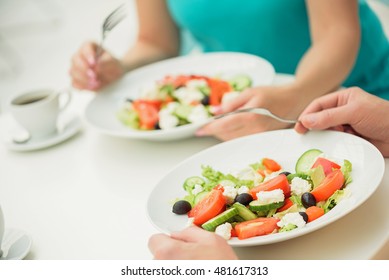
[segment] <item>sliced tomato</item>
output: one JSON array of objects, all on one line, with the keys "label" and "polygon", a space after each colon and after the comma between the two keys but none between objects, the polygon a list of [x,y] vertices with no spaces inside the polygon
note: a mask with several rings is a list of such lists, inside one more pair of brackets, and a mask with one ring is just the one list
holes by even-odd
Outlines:
[{"label": "sliced tomato", "polygon": [[255,187],[250,190],[250,194],[252,195],[254,199],[258,199],[256,194],[261,191],[271,191],[277,189],[281,189],[286,197],[290,197],[290,187],[289,183],[285,174],[279,174],[279,175],[267,181],[262,183]]},{"label": "sliced tomato", "polygon": [[260,168],[257,170],[257,173],[261,175],[263,178],[267,176],[266,175],[265,170],[264,170]]},{"label": "sliced tomato", "polygon": [[325,212],[324,209],[321,208],[316,206],[312,206],[308,208],[307,208],[305,212],[307,214],[308,218],[308,222],[311,222],[324,215]]},{"label": "sliced tomato", "polygon": [[222,80],[216,79],[208,78],[208,84],[210,88],[210,105],[215,106],[217,106],[221,104],[222,98],[225,93],[230,92],[233,90],[231,85],[227,82]]},{"label": "sliced tomato", "polygon": [[237,237],[237,234],[235,229],[233,227],[231,230],[231,237]]},{"label": "sliced tomato", "polygon": [[335,191],[340,189],[343,185],[344,181],[344,176],[341,170],[337,169],[333,170],[330,174],[326,176],[322,182],[315,188],[311,191],[311,193],[315,198],[317,202],[325,200],[329,198]]},{"label": "sliced tomato", "polygon": [[147,100],[137,100],[133,102],[133,107],[134,109],[137,113],[139,117],[140,127],[140,129],[148,129],[146,130],[154,129],[159,120],[159,114],[158,116],[159,109],[157,101],[155,102]]},{"label": "sliced tomato", "polygon": [[278,223],[279,219],[275,218],[265,218],[261,217],[261,218],[254,219],[249,221],[247,221],[240,223],[235,226],[235,230],[238,238],[241,239],[245,239],[257,236],[265,235],[270,234],[274,232],[279,229]]},{"label": "sliced tomato", "polygon": [[201,200],[188,212],[188,216],[194,218],[194,224],[200,226],[207,221],[211,219],[221,213],[225,209],[226,201],[221,190],[217,189],[213,189],[208,195]]},{"label": "sliced tomato", "polygon": [[334,169],[339,169],[342,167],[336,163],[325,158],[324,158],[318,157],[315,162],[312,166],[311,168],[315,168],[320,165],[322,166],[325,174],[326,175],[330,174]]},{"label": "sliced tomato", "polygon": [[284,202],[283,206],[277,209],[277,212],[281,212],[286,210],[290,208],[290,207],[294,205],[293,201],[289,198],[289,197],[285,199]]},{"label": "sliced tomato", "polygon": [[281,169],[281,165],[278,164],[275,160],[268,158],[263,158],[262,160],[262,164],[264,165],[266,169],[272,172],[279,171]]}]

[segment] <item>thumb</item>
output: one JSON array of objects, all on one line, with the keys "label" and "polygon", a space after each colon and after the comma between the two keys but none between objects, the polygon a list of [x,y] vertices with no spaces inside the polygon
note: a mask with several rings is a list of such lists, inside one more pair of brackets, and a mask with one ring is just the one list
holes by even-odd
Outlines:
[{"label": "thumb", "polygon": [[222,112],[230,112],[235,110],[245,105],[250,99],[250,95],[245,93],[247,92],[246,91],[241,93],[238,96],[223,104],[222,105]]},{"label": "thumb", "polygon": [[179,232],[173,232],[171,235],[172,238],[180,240],[187,242],[197,242],[201,240],[206,240],[206,238],[210,236],[208,235],[213,234],[213,233],[206,231],[196,226],[191,226]]}]

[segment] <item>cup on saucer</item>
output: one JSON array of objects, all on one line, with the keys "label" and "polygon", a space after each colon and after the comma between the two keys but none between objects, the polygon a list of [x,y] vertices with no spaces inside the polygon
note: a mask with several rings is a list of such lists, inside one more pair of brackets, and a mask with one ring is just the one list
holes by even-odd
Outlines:
[{"label": "cup on saucer", "polygon": [[8,107],[11,114],[15,120],[28,134],[29,139],[45,139],[51,137],[57,133],[57,126],[58,118],[60,115],[69,104],[71,99],[71,93],[69,90],[41,89],[34,90],[25,92],[12,96],[8,103]]}]

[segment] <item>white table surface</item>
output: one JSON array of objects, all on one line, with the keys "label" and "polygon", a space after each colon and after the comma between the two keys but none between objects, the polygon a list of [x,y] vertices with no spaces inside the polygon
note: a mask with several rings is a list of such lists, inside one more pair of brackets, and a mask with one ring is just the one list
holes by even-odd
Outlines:
[{"label": "white table surface", "polygon": [[[111,137],[101,134],[84,124],[82,132],[62,144],[43,150],[27,152],[12,152],[0,143],[0,204],[4,212],[6,228],[19,228],[28,232],[34,241],[27,259],[56,260],[67,259],[152,259],[147,246],[149,236],[157,232],[148,219],[146,208],[147,199],[155,184],[171,169],[180,162],[193,154],[218,143],[214,138],[196,138],[183,140],[176,142],[152,142]],[[389,159],[385,159],[386,169],[383,181],[376,192],[362,206],[329,226],[298,238],[274,244],[254,247],[237,248],[236,252],[240,258],[249,259],[368,259],[373,257],[385,244],[389,236],[389,212],[387,208],[387,199],[389,195]],[[68,114],[80,114],[93,96],[90,92],[74,94],[71,110]],[[0,120],[6,120],[6,114],[2,114]]]}]

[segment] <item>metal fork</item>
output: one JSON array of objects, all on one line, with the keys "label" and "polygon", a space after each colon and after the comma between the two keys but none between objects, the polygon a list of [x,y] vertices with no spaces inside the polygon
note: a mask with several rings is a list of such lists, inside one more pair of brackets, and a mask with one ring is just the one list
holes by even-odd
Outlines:
[{"label": "metal fork", "polygon": [[230,112],[229,112],[214,116],[213,118],[215,119],[219,119],[227,116],[236,114],[241,113],[254,113],[256,114],[268,116],[273,118],[281,122],[292,124],[298,123],[297,122],[297,120],[290,120],[279,117],[267,109],[263,108],[243,108],[245,109],[240,109]]},{"label": "metal fork", "polygon": [[96,53],[96,57],[99,58],[103,50],[103,44],[106,37],[111,30],[120,22],[127,16],[126,4],[124,3],[123,3],[109,14],[105,19],[102,26],[102,36],[100,44],[98,46]]}]

